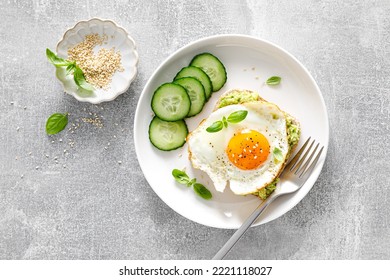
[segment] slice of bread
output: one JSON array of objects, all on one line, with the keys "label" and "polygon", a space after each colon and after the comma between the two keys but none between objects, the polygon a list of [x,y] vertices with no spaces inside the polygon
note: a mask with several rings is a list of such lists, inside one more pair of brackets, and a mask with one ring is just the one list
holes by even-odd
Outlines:
[{"label": "slice of bread", "polygon": [[[214,107],[214,111],[222,107],[237,104],[241,104],[249,102],[258,101],[270,103],[259,95],[258,93],[250,90],[240,89],[232,89],[222,94]],[[289,145],[289,149],[283,166],[275,178],[278,178],[284,169],[290,157],[293,153],[298,145],[299,139],[295,144]],[[300,124],[295,117],[292,116],[288,113],[282,110],[281,110],[285,115],[287,119],[291,120],[291,124],[295,125],[300,131]],[[242,98],[236,98],[236,94],[244,97]],[[287,134],[289,134],[289,130],[287,128]]]},{"label": "slice of bread", "polygon": [[[214,111],[226,106],[246,103],[251,102],[260,102],[271,103],[262,98],[257,92],[252,91],[248,90],[235,89],[226,92],[221,95],[214,108]],[[289,149],[282,167],[274,178],[276,179],[268,185],[260,187],[253,194],[261,198],[258,194],[260,190],[262,190],[267,187],[273,185],[275,180],[278,178],[286,165],[291,155],[294,151],[298,145],[299,139],[293,144],[289,144]],[[295,126],[300,132],[300,125],[298,121],[294,117],[287,113],[282,110],[279,110],[285,114],[286,120]],[[188,145],[189,158],[194,168],[198,168],[191,159],[192,157],[192,151]],[[192,132],[190,132],[187,137],[187,143],[191,137]],[[289,131],[288,126],[287,129],[287,136],[289,135]],[[204,119],[200,125],[205,121]],[[276,106],[279,108],[278,106],[274,104]],[[287,123],[286,121],[286,127]]]}]

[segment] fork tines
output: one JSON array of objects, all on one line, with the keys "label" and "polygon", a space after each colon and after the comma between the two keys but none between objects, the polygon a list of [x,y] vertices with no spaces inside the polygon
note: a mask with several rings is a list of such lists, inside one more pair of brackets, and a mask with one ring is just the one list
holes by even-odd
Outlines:
[{"label": "fork tines", "polygon": [[[317,150],[320,144],[318,142],[314,149],[310,154],[310,152],[315,142],[315,140],[313,140],[306,151],[302,157],[301,156],[309,142],[310,142],[311,137],[309,137],[304,144],[287,166],[288,170],[292,172],[300,178],[307,174],[310,174],[312,170],[318,161],[322,152],[324,148],[324,146],[322,146],[312,162],[311,161]],[[306,157],[309,156],[307,160],[305,162]],[[309,166],[310,161],[311,163]]]}]

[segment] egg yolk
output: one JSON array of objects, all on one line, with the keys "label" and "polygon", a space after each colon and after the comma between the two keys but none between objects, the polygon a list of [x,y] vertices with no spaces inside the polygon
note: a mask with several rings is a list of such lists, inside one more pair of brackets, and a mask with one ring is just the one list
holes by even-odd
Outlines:
[{"label": "egg yolk", "polygon": [[232,164],[233,164],[240,169],[245,170],[250,170],[255,169],[265,162],[270,152],[270,147],[269,143],[267,139],[264,135],[257,131],[251,130],[245,130],[235,134],[229,141],[228,146],[226,150],[228,157]]}]

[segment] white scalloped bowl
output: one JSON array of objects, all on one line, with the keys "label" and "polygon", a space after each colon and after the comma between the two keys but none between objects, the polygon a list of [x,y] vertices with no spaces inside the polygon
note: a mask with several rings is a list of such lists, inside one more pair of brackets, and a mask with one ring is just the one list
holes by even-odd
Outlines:
[{"label": "white scalloped bowl", "polygon": [[107,43],[102,46],[96,46],[94,50],[97,51],[102,47],[107,48],[115,47],[115,51],[120,51],[121,55],[121,61],[124,71],[121,72],[117,71],[113,76],[111,83],[107,89],[95,88],[93,92],[80,89],[75,83],[72,75],[66,75],[65,67],[56,67],[56,75],[58,79],[63,85],[65,92],[75,97],[78,101],[96,104],[107,101],[112,101],[121,94],[127,91],[131,83],[135,78],[137,73],[138,57],[135,42],[130,36],[125,29],[119,26],[111,20],[105,20],[94,18],[87,21],[80,21],[72,28],[67,30],[62,38],[57,45],[57,55],[64,58],[68,57],[67,53],[68,49],[83,41],[88,34],[96,33],[102,36],[106,34],[108,38]]}]

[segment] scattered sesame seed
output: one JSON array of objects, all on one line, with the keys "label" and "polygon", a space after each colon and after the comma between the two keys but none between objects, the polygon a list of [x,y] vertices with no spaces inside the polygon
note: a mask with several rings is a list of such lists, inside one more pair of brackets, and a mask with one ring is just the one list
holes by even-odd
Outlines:
[{"label": "scattered sesame seed", "polygon": [[[95,118],[82,118],[82,121],[85,123],[89,123],[99,128],[102,128],[104,126],[100,118],[95,115]],[[90,115],[92,115],[91,112]]]},{"label": "scattered sesame seed", "polygon": [[39,168],[39,166],[36,166],[35,169],[38,170]]},{"label": "scattered sesame seed", "polygon": [[11,100],[10,105],[14,105],[14,102],[12,101]]},{"label": "scattered sesame seed", "polygon": [[29,155],[33,154],[32,153],[31,150],[28,154]]},{"label": "scattered sesame seed", "polygon": [[63,141],[61,137],[59,140],[59,142],[62,142]]},{"label": "scattered sesame seed", "polygon": [[23,106],[25,107],[22,109],[26,110],[27,108],[27,106]]},{"label": "scattered sesame seed", "polygon": [[20,127],[18,127],[17,126],[16,131],[19,131]]},{"label": "scattered sesame seed", "polygon": [[122,164],[122,161],[118,161],[118,164]]},{"label": "scattered sesame seed", "polygon": [[21,177],[22,178],[25,176],[22,174]]}]

